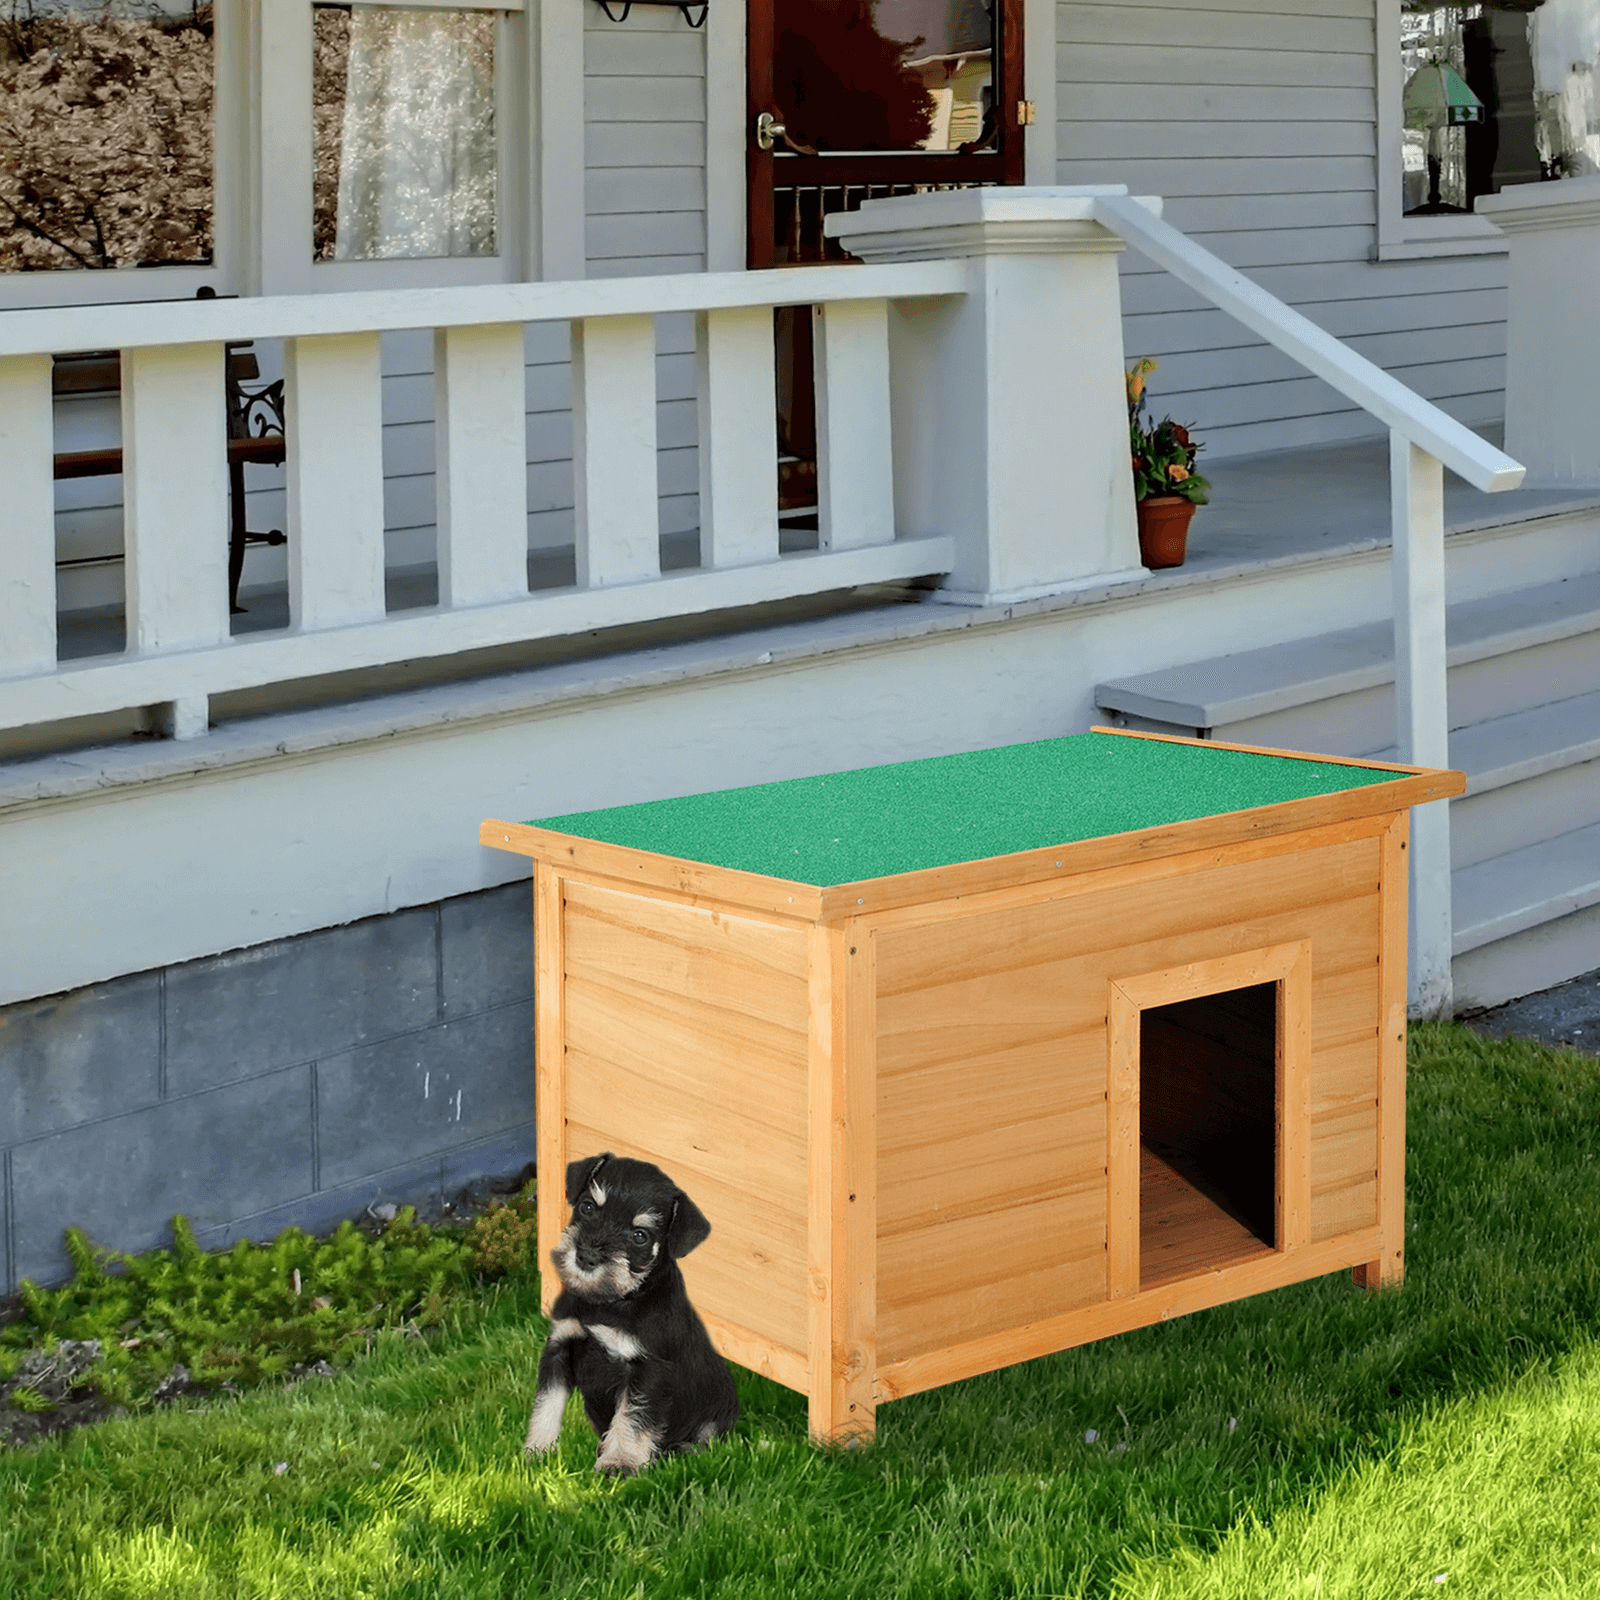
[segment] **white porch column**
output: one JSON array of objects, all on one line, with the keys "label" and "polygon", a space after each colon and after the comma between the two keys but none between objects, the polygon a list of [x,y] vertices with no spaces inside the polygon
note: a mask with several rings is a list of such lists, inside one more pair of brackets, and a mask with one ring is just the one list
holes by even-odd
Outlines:
[{"label": "white porch column", "polygon": [[867,201],[858,213],[830,216],[826,231],[869,263],[966,256],[970,261],[970,291],[960,301],[896,302],[890,313],[896,515],[900,536],[949,533],[958,539],[957,564],[937,598],[967,604],[1000,604],[1145,574],[1139,562],[1128,444],[1117,260],[1123,242],[1092,220],[1093,190],[985,188]]},{"label": "white porch column", "polygon": [[1600,174],[1580,178],[1511,187],[1478,200],[1475,209],[1510,237],[1504,450],[1527,467],[1530,478],[1600,478],[1600,252]]}]

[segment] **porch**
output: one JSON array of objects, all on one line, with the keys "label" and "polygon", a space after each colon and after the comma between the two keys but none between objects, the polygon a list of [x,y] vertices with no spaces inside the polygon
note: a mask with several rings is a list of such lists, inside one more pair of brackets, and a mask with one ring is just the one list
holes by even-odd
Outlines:
[{"label": "porch", "polygon": [[[22,313],[0,327],[0,433],[20,536],[0,604],[0,722],[12,760],[5,794],[19,842],[47,813],[64,839],[78,804],[165,794],[162,822],[236,881],[247,915],[171,886],[174,961],[488,886],[499,879],[420,805],[357,882],[331,852],[281,908],[268,869],[243,867],[207,830],[303,840],[319,808],[348,787],[337,769],[377,741],[464,735],[459,809],[519,816],[1081,729],[1122,709],[1096,687],[1360,629],[1385,728],[1355,747],[1444,759],[1445,611],[1600,571],[1600,489],[1521,488],[1518,464],[1190,243],[1119,189],[941,193],[881,204],[840,219],[865,267]],[[1116,257],[1125,239],[1377,416],[1391,440],[1206,463],[1217,485],[1184,568],[1153,574],[1138,566],[1127,473]],[[87,345],[123,349],[123,607],[61,608],[51,563],[49,351]],[[228,618],[222,542],[227,490],[218,398],[226,343],[282,339],[288,397],[287,570],[281,582],[245,584],[246,614]],[[412,329],[431,342],[436,524],[432,561],[390,561],[385,539],[382,338]],[[772,307],[816,305],[819,499],[813,528],[781,517],[774,502]],[[560,329],[576,504],[570,546],[530,540],[528,402],[533,334]],[[660,516],[658,329],[665,316],[691,327],[699,526],[668,528]],[[140,929],[85,867],[83,908],[108,948],[73,965],[43,943],[11,975],[20,996],[122,972]],[[1449,831],[1424,838],[1418,814],[1422,1006],[1450,990]],[[520,719],[568,722],[572,765],[528,781],[499,733]],[[667,686],[680,704],[618,763],[598,710]],[[263,765],[288,753],[325,769],[322,802],[305,783],[275,816]],[[1577,659],[1542,705],[1595,691],[1593,626],[1564,620]],[[51,869],[16,867],[16,905],[49,905]],[[1275,724],[1278,742],[1341,745],[1287,718]],[[243,803],[224,813],[203,791],[224,776]],[[1376,639],[1398,615],[1407,642],[1397,661]],[[754,746],[746,722],[757,714],[789,732]],[[852,695],[845,735],[827,683]],[[1591,758],[1581,728],[1565,768]],[[1443,462],[1478,485],[1442,485]],[[171,742],[128,741],[140,727]]]},{"label": "porch", "polygon": [[[1206,462],[1215,497],[1193,522],[1186,564],[1031,600],[962,609],[939,603],[929,580],[906,580],[549,640],[533,660],[525,647],[371,674],[363,691],[407,695],[327,720],[328,740],[420,729],[495,707],[552,710],[567,700],[637,692],[648,682],[708,680],[764,662],[793,666],[1027,628],[1060,635],[1080,664],[1027,734],[1081,731],[1096,722],[1344,754],[1395,758],[1387,442],[1373,439]],[[1454,1004],[1459,1008],[1494,1004],[1586,970],[1600,932],[1600,485],[1573,483],[1512,490],[1489,500],[1453,477],[1446,481],[1444,520],[1451,651],[1451,761],[1468,772],[1469,792],[1452,804]],[[214,701],[209,739],[181,746],[143,743],[100,750],[93,775],[78,754],[13,765],[0,800],[67,792],[250,764],[285,726],[292,708],[246,694]],[[59,651],[64,662],[122,650],[126,623],[119,607],[61,614]],[[235,639],[288,634],[289,591],[283,582],[246,589],[247,611],[231,619]],[[437,612],[437,569],[412,566],[386,574],[387,615],[421,620]],[[529,554],[529,590],[556,598],[574,588],[571,547]],[[698,533],[692,529],[660,538],[662,573],[699,571]],[[780,534],[784,557],[817,552],[817,529],[789,526]]]}]

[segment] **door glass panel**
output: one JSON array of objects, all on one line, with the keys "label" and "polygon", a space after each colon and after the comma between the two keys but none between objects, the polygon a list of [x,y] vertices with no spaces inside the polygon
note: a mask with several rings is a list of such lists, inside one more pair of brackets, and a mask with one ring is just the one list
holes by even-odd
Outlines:
[{"label": "door glass panel", "polygon": [[986,0],[776,0],[774,11],[774,94],[789,148],[807,152],[950,151],[982,141],[993,125],[994,15]]},{"label": "door glass panel", "polygon": [[43,271],[208,263],[213,256],[213,24],[211,4],[64,0],[0,0],[0,271]]},{"label": "door glass panel", "polygon": [[314,256],[325,260],[480,257],[496,255],[498,171],[494,81],[496,13],[356,5],[348,8],[318,8],[314,18],[313,108],[315,121]]},{"label": "door glass panel", "polygon": [[1600,0],[1493,0],[1471,5],[1440,5],[1428,0],[1405,0],[1402,17],[1404,212],[1416,216],[1469,212],[1476,197],[1510,186],[1600,172]]}]

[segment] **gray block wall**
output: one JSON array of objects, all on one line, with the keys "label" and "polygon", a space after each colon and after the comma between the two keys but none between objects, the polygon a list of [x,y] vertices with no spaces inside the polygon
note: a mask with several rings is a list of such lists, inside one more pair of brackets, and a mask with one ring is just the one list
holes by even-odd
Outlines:
[{"label": "gray block wall", "polygon": [[0,1008],[0,1293],[11,1293],[23,1276],[47,1285],[71,1276],[62,1234],[77,1224],[98,1244],[132,1252],[170,1243],[170,1217],[182,1211],[206,1247],[269,1238],[290,1223],[319,1231],[375,1202],[442,1202],[474,1179],[512,1175],[534,1159],[532,911],[530,885],[519,884]]}]

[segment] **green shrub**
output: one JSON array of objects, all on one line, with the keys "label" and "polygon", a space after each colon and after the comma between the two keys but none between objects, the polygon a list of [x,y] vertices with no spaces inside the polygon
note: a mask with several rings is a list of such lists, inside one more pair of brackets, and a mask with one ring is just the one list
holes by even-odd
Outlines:
[{"label": "green shrub", "polygon": [[339,1363],[368,1348],[379,1327],[402,1325],[419,1331],[442,1320],[450,1296],[470,1282],[470,1253],[462,1233],[419,1225],[408,1206],[375,1239],[346,1221],[326,1240],[289,1227],[264,1247],[241,1240],[226,1251],[205,1252],[185,1217],[173,1217],[173,1248],[136,1255],[96,1251],[80,1229],[68,1228],[66,1240],[75,1275],[65,1287],[44,1290],[25,1279],[20,1289],[25,1316],[0,1330],[0,1370],[16,1368],[17,1351],[70,1339],[100,1339],[104,1353],[86,1375],[104,1397],[133,1405],[147,1401],[154,1388],[181,1363],[195,1384],[243,1386],[291,1374],[318,1361]]},{"label": "green shrub", "polygon": [[536,1261],[537,1239],[536,1181],[530,1181],[519,1195],[508,1202],[492,1202],[486,1213],[473,1221],[467,1235],[475,1270],[485,1278],[525,1272]]}]

